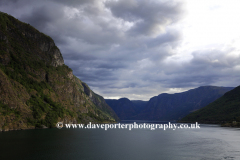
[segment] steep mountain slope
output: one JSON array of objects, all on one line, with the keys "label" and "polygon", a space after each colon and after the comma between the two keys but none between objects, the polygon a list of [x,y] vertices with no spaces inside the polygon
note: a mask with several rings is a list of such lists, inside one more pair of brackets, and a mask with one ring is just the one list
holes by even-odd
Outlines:
[{"label": "steep mountain slope", "polygon": [[226,93],[220,98],[199,110],[192,113],[180,120],[183,122],[190,122],[209,123],[217,123],[230,122],[235,121],[240,122],[240,85],[232,90]]},{"label": "steep mountain slope", "polygon": [[173,94],[168,94],[164,93],[150,99],[144,110],[138,115],[138,119],[149,120],[158,120],[163,121],[178,120],[190,113],[203,107],[207,105],[223,95],[223,94],[232,89],[234,88],[230,87],[222,87],[208,86],[205,86],[194,89],[185,92]]},{"label": "steep mountain slope", "polygon": [[104,98],[101,96],[93,92],[86,83],[83,82],[81,83],[84,88],[84,92],[96,106],[99,109],[105,113],[106,113],[112,117],[117,121],[121,120],[119,118],[112,108],[106,103]]},{"label": "steep mountain slope", "polygon": [[126,98],[122,98],[117,100],[113,99],[107,99],[105,100],[108,105],[112,108],[121,120],[130,120],[135,119],[135,118],[145,106],[147,102],[145,101],[130,101],[130,100]]},{"label": "steep mountain slope", "polygon": [[134,105],[137,113],[139,113],[144,109],[148,102],[149,101],[135,100],[131,100],[131,101]]},{"label": "steep mountain slope", "polygon": [[23,129],[48,126],[46,127],[54,127],[57,122],[60,121],[77,123],[113,121],[118,120],[117,116],[111,108],[107,105],[102,97],[92,92],[88,86],[72,74],[72,70],[64,64],[63,58],[59,50],[52,39],[48,36],[44,35],[28,24],[19,21],[11,16],[1,12],[0,15],[0,130],[10,130]]}]

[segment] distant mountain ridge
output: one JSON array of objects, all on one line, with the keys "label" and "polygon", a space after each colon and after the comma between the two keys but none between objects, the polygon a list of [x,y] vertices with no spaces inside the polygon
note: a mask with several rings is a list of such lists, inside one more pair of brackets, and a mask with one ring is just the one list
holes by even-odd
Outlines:
[{"label": "distant mountain ridge", "polygon": [[184,92],[180,93],[170,94],[164,93],[157,96],[153,97],[147,102],[140,107],[139,108],[134,105],[133,101],[120,99],[118,100],[105,100],[113,109],[120,118],[121,120],[121,116],[124,120],[130,119],[128,120],[143,120],[166,121],[175,121],[179,120],[188,114],[205,106],[217,99],[221,97],[225,93],[233,89],[233,87],[225,87],[207,86],[203,86]]},{"label": "distant mountain ridge", "polygon": [[128,120],[135,119],[136,115],[140,113],[140,112],[145,106],[147,102],[145,101],[135,100],[137,101],[131,101],[127,98],[121,98],[117,100],[113,99],[105,99],[106,103],[112,108],[121,120]]},{"label": "distant mountain ridge", "polygon": [[181,122],[190,122],[209,123],[223,123],[235,121],[240,122],[240,85],[232,90],[226,93],[220,98],[206,106],[188,115],[181,119]]},{"label": "distant mountain ridge", "polygon": [[172,94],[168,94],[164,93],[150,99],[145,109],[139,116],[140,117],[145,120],[173,121],[178,120],[182,118],[191,112],[195,110],[197,110],[207,105],[215,100],[219,98],[225,93],[228,91],[234,89],[231,87],[226,87],[206,86],[202,86],[185,92]]}]

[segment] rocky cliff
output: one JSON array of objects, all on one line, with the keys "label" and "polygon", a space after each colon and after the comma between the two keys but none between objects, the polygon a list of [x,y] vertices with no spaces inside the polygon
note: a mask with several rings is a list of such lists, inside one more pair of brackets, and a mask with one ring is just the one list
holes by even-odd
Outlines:
[{"label": "rocky cliff", "polygon": [[60,121],[75,123],[100,122],[113,122],[119,119],[118,118],[112,109],[107,105],[102,97],[96,94],[84,83],[72,74],[72,70],[64,64],[64,61],[62,55],[52,39],[48,36],[40,32],[28,24],[21,22],[13,17],[4,13],[0,13],[0,131],[34,128],[39,127],[54,127],[57,122]]}]

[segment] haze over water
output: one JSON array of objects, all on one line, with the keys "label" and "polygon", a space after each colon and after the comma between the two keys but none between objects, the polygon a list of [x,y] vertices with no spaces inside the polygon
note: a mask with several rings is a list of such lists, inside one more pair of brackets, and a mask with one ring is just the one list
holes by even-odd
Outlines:
[{"label": "haze over water", "polygon": [[201,129],[178,129],[174,131],[171,128],[164,131],[161,129],[152,130],[146,129],[134,129],[130,131],[127,129],[109,129],[106,131],[103,129],[68,129],[64,128],[60,129],[44,129],[4,132],[0,133],[0,153],[0,159],[64,159],[109,160],[123,160],[121,159],[141,160],[150,159],[184,160],[188,159],[191,160],[208,159],[217,160],[221,159],[234,160],[240,159],[240,138],[239,129],[233,128],[223,128],[216,125],[200,125]]}]

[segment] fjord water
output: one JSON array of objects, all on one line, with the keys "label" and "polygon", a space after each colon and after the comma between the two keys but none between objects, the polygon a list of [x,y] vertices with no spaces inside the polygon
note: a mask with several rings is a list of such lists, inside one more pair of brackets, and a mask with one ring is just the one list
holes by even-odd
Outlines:
[{"label": "fjord water", "polygon": [[174,130],[170,129],[166,130],[158,129],[154,130],[144,129],[134,129],[130,131],[127,129],[109,129],[106,131],[103,129],[68,129],[64,128],[60,129],[42,129],[4,132],[0,133],[0,159],[51,159],[55,160],[62,159],[80,160],[78,159],[89,160],[170,160],[220,160],[240,159],[240,130],[236,128],[223,128],[216,125],[200,125],[201,129],[180,129]]}]

